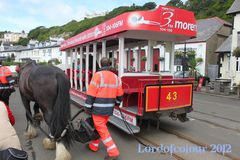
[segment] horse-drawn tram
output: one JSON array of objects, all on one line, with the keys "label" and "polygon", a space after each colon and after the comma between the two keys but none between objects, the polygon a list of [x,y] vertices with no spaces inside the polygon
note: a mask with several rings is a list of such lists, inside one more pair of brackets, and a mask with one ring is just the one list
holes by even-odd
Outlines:
[{"label": "horse-drawn tram", "polygon": [[[196,36],[196,23],[193,12],[167,6],[160,6],[154,10],[146,11],[137,11],[125,13],[102,23],[79,34],[73,37],[68,39],[61,44],[61,50],[66,52],[66,72],[70,78],[71,84],[71,88],[70,92],[72,101],[83,107],[86,96],[86,91],[92,76],[96,72],[99,67],[98,65],[101,57],[107,57],[111,59],[112,65],[111,70],[121,78],[124,91],[124,99],[120,108],[114,108],[114,116],[111,117],[110,122],[128,133],[132,132],[136,133],[140,131],[140,125],[142,120],[149,119],[153,119],[157,120],[162,116],[168,116],[174,119],[178,119],[183,122],[187,120],[186,114],[192,111],[192,93],[193,88],[192,83],[193,79],[181,78],[176,79],[173,77],[174,69],[174,43],[178,41],[184,41],[192,37]],[[126,121],[121,121],[123,116]]]}]

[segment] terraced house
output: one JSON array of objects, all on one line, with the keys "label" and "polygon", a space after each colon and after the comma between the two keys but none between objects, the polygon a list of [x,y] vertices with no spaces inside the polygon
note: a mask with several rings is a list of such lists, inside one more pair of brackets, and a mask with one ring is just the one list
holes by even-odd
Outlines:
[{"label": "terraced house", "polygon": [[50,61],[56,60],[61,63],[65,63],[65,57],[64,54],[66,53],[59,50],[60,44],[62,40],[61,39],[55,40],[57,39],[49,39],[51,40],[45,42],[31,41],[29,42],[28,46],[6,46],[2,45],[0,52],[0,57],[2,57],[2,59],[8,59],[6,58],[11,57],[14,55],[15,62],[22,62],[29,59],[35,60],[37,62],[46,62],[46,63]]},{"label": "terraced house", "polygon": [[[218,58],[217,54],[215,54],[215,50],[224,42],[231,33],[232,25],[226,21],[223,20],[217,17],[212,17],[214,18],[201,19],[197,21],[197,36],[194,38],[181,43],[175,44],[175,50],[185,51],[184,50],[185,46],[187,51],[188,50],[194,50],[196,54],[196,58],[202,58],[203,62],[198,66],[197,67],[198,70],[201,75],[210,77],[211,81],[218,77],[219,70],[218,66],[220,61]],[[175,67],[182,68],[182,61],[175,60]]]},{"label": "terraced house", "polygon": [[230,35],[226,41],[216,50],[216,53],[218,53],[221,61],[220,70],[220,78],[226,79],[230,79],[231,81],[231,85],[238,84],[239,86],[240,82],[240,57],[237,55],[233,55],[234,50],[238,47],[240,47],[240,0],[235,0],[234,2],[227,12],[227,14],[231,14],[234,15],[234,19],[233,26],[232,35]]}]

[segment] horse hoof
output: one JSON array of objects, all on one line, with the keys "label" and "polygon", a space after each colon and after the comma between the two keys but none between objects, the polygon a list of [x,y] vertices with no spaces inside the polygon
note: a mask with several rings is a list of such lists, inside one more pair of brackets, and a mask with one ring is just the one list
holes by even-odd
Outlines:
[{"label": "horse hoof", "polygon": [[71,155],[62,143],[57,143],[56,148],[56,156],[55,160],[71,160]]},{"label": "horse hoof", "polygon": [[29,125],[26,132],[24,132],[24,136],[28,139],[32,139],[36,137],[37,137],[37,132],[35,128],[31,125]]},{"label": "horse hoof", "polygon": [[26,139],[32,139],[36,137],[37,137],[37,133],[34,133],[24,132],[24,135]]},{"label": "horse hoof", "polygon": [[43,121],[43,115],[40,113],[36,113],[33,118],[34,120],[39,121]]},{"label": "horse hoof", "polygon": [[43,147],[48,150],[54,150],[56,147],[56,142],[51,140],[48,138],[44,138],[43,141]]}]

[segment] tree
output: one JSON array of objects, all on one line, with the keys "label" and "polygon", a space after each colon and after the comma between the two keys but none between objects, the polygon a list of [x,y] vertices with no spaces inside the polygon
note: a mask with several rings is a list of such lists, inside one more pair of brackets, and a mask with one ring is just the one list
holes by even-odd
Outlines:
[{"label": "tree", "polygon": [[29,44],[29,39],[28,38],[24,38],[20,37],[19,41],[15,44],[20,45],[27,46],[28,42]]},{"label": "tree", "polygon": [[179,8],[184,8],[184,3],[180,0],[171,0],[166,4],[169,6],[173,6]]},{"label": "tree", "polygon": [[[45,26],[40,26],[30,31],[28,35],[28,39],[35,39],[39,41],[43,41],[50,38],[48,37],[54,37],[63,36],[64,38],[68,38],[88,29],[101,23],[107,20],[117,16],[123,13],[132,11],[141,10],[148,10],[153,9],[157,6],[155,2],[149,2],[141,6],[134,4],[130,6],[121,6],[114,9],[104,16],[102,16],[91,18],[87,18],[81,21],[73,20],[61,26],[54,26],[49,28],[43,27]],[[233,16],[226,15],[226,11],[230,8],[234,0],[186,0],[184,4],[182,0],[169,0],[168,5],[189,10],[195,13],[196,19],[200,19],[217,16],[225,20],[231,21]],[[4,32],[0,33],[0,38]]]},{"label": "tree", "polygon": [[148,10],[156,8],[156,6],[157,6],[155,2],[147,2],[149,3],[145,3],[143,6],[143,9],[147,9]]},{"label": "tree", "polygon": [[[196,51],[191,49],[188,49],[186,52],[185,56],[183,51],[175,51],[175,57],[176,59],[180,59],[180,58],[184,59],[185,62],[186,60],[186,64],[187,66],[186,67],[189,71],[189,77],[195,78],[196,79],[197,74],[198,70],[197,72],[197,66],[199,66],[203,61],[203,59],[201,58],[196,58]],[[182,66],[185,68],[184,66],[186,65]]]},{"label": "tree", "polygon": [[233,52],[233,56],[238,57],[240,57],[240,47],[236,47],[238,48],[235,48]]},{"label": "tree", "polygon": [[189,68],[189,77],[195,78],[196,80],[197,72],[198,72],[197,70],[197,66],[201,64],[203,61],[203,59],[201,58],[196,58],[196,54],[195,50],[188,50],[186,54],[187,54],[187,64]]},{"label": "tree", "polygon": [[4,36],[4,32],[0,32],[0,38],[3,38]]},{"label": "tree", "polygon": [[12,53],[10,58],[11,58],[12,61],[16,60],[15,59],[15,55]]}]

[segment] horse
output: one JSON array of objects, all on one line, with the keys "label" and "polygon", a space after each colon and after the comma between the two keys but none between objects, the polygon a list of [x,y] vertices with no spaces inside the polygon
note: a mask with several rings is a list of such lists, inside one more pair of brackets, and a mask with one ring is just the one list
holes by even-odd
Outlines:
[{"label": "horse", "polygon": [[56,147],[56,156],[55,160],[70,160],[71,156],[66,148],[69,148],[72,143],[74,139],[74,133],[72,127],[69,127],[71,115],[70,110],[70,82],[66,75],[62,70],[58,68],[53,66],[41,65],[37,65],[35,61],[30,60],[20,68],[19,77],[19,88],[22,101],[26,111],[27,127],[24,135],[28,138],[33,138],[37,136],[37,133],[34,124],[34,120],[31,112],[30,103],[31,101],[35,102],[34,108],[35,114],[39,113],[39,107],[41,111],[44,119],[49,128],[50,132],[48,137],[52,138],[45,138],[43,141],[44,148],[48,149],[52,149]]}]

